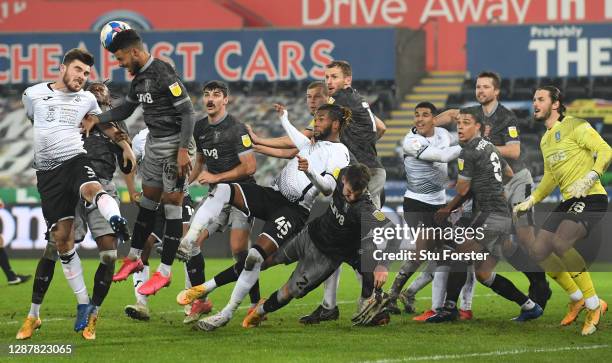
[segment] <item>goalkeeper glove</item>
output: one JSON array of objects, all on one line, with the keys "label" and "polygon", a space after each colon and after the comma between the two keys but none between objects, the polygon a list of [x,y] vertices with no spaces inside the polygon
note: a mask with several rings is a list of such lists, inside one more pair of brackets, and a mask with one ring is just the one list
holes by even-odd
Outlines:
[{"label": "goalkeeper glove", "polygon": [[513,211],[514,216],[519,216],[525,213],[531,209],[535,204],[535,200],[534,200],[533,196],[529,196],[529,198],[522,202],[514,206]]},{"label": "goalkeeper glove", "polygon": [[583,177],[577,180],[569,186],[567,190],[571,197],[576,198],[581,198],[587,196],[589,191],[591,188],[599,178],[599,174],[595,171],[591,171]]}]

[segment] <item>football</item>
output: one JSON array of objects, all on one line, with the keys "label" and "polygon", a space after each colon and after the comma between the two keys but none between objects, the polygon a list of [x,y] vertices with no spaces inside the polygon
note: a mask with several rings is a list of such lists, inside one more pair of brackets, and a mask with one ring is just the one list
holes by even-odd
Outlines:
[{"label": "football", "polygon": [[121,21],[114,20],[109,22],[105,24],[100,33],[100,37],[101,45],[106,49],[108,49],[117,33],[127,29],[131,29],[130,25],[125,22]]}]

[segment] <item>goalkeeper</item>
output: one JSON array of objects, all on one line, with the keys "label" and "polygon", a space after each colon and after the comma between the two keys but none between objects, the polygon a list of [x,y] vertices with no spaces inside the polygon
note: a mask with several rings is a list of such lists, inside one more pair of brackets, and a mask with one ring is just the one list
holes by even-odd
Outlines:
[{"label": "goalkeeper", "polygon": [[575,321],[582,310],[587,309],[587,315],[582,330],[582,335],[589,335],[594,333],[601,318],[607,310],[607,303],[599,298],[596,293],[584,259],[573,247],[575,242],[588,236],[591,229],[603,218],[608,206],[607,194],[599,179],[606,170],[612,158],[612,149],[590,125],[587,121],[570,116],[565,116],[561,93],[556,87],[546,86],[537,89],[533,97],[534,117],[538,122],[544,122],[547,129],[541,140],[541,149],[544,160],[544,175],[539,185],[528,199],[514,207],[515,216],[526,212],[552,192],[558,185],[564,200],[546,219],[537,236],[536,243],[531,252],[533,257],[568,294],[570,298],[568,312],[561,322],[563,326],[569,325]]}]

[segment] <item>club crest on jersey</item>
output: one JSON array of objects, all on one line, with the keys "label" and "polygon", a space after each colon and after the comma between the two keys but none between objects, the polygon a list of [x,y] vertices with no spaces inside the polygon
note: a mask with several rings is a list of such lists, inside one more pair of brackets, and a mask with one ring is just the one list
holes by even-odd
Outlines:
[{"label": "club crest on jersey", "polygon": [[559,142],[561,138],[560,130],[559,132],[558,130],[555,134],[555,138],[556,142]]},{"label": "club crest on jersey", "polygon": [[457,159],[458,167],[459,171],[462,171],[464,167],[464,160],[460,158]]},{"label": "club crest on jersey", "polygon": [[169,86],[169,88],[173,96],[178,97],[182,94],[182,90],[178,82],[176,82]]},{"label": "club crest on jersey", "polygon": [[518,131],[516,127],[515,126],[511,126],[507,128],[509,129],[508,130],[510,137],[514,138],[518,137]]},{"label": "club crest on jersey", "polygon": [[385,216],[383,212],[379,210],[375,210],[372,214],[376,219],[376,220],[380,221],[384,221],[385,220]]},{"label": "club crest on jersey", "polygon": [[252,146],[252,142],[249,135],[248,134],[246,135],[242,135],[241,137],[243,146],[246,147],[250,147]]}]

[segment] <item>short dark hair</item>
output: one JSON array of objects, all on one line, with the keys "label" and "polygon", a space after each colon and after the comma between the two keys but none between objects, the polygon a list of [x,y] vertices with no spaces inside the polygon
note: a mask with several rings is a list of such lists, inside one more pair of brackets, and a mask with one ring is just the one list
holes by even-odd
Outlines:
[{"label": "short dark hair", "polygon": [[137,48],[142,49],[143,47],[142,39],[138,33],[133,29],[127,29],[117,33],[114,37],[111,43],[107,48],[110,52],[114,53],[118,50],[123,50],[133,48]]},{"label": "short dark hair", "polygon": [[475,108],[471,107],[469,108],[464,108],[460,109],[460,114],[467,114],[472,116],[476,123],[480,124],[481,126],[483,125],[483,121],[478,113]]},{"label": "short dark hair", "polygon": [[328,89],[324,81],[313,81],[307,86],[307,90],[313,89],[316,88],[321,88],[323,91],[324,95],[328,96]]},{"label": "short dark hair", "polygon": [[496,89],[500,89],[501,85],[501,77],[498,73],[491,71],[483,71],[478,74],[477,79],[480,78],[490,78],[492,79],[493,87]]},{"label": "short dark hair", "polygon": [[218,80],[212,80],[208,82],[203,86],[203,91],[212,91],[216,89],[220,90],[223,94],[226,98],[229,94],[229,90],[228,86],[225,82]]},{"label": "short dark hair", "polygon": [[418,108],[426,108],[430,109],[431,112],[434,116],[437,112],[436,106],[431,103],[432,102],[423,101],[425,102],[421,102],[416,105],[415,110]]},{"label": "short dark hair", "polygon": [[78,60],[89,66],[94,66],[94,56],[86,50],[78,48],[74,48],[65,53],[65,54],[61,63],[67,66],[73,62],[73,61]]},{"label": "short dark hair", "polygon": [[352,111],[348,108],[334,104],[327,104],[327,103],[320,106],[317,110],[317,112],[322,111],[328,111],[329,116],[332,121],[340,121],[340,132],[351,122],[352,118]]},{"label": "short dark hair", "polygon": [[343,175],[346,179],[346,180],[354,190],[362,191],[366,189],[368,185],[371,178],[371,174],[369,168],[365,165],[361,163],[356,163],[347,167]]},{"label": "short dark hair", "polygon": [[104,106],[109,107],[112,105],[110,91],[107,86],[105,82],[92,82],[87,86],[86,90],[92,93],[95,97],[100,107]]},{"label": "short dark hair", "polygon": [[336,67],[340,68],[342,72],[345,77],[352,76],[352,69],[350,64],[348,61],[340,60],[335,60],[326,65],[326,68],[332,68]]},{"label": "short dark hair", "polygon": [[564,103],[563,96],[562,92],[556,87],[552,85],[544,85],[546,86],[541,86],[536,89],[536,91],[539,90],[544,90],[549,92],[549,95],[551,99],[552,103],[559,101],[559,107],[558,112],[562,117],[566,110],[566,107]]}]

